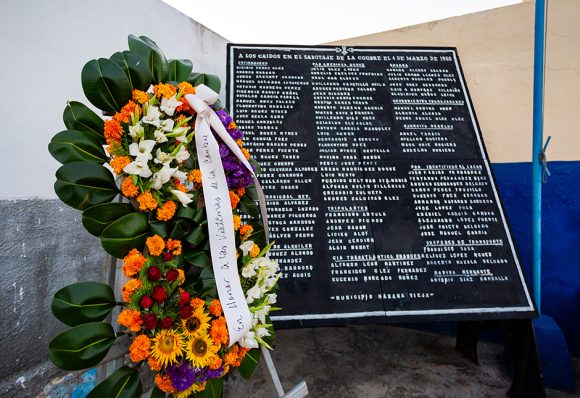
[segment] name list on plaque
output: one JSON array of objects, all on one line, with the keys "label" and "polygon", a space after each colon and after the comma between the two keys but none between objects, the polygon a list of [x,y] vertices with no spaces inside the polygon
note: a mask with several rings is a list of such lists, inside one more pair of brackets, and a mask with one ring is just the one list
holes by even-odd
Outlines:
[{"label": "name list on plaque", "polygon": [[277,242],[270,255],[279,262],[283,276],[280,281],[279,301],[283,309],[272,318],[279,322],[340,323],[355,317],[391,320],[530,317],[535,310],[528,291],[501,204],[455,50],[447,48],[283,47],[228,45],[228,106],[245,137],[245,143],[262,167],[261,181],[267,197],[271,238]]}]

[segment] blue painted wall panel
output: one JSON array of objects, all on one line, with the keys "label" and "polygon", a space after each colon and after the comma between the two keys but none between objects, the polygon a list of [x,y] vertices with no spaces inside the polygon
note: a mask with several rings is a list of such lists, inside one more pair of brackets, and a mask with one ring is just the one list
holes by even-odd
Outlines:
[{"label": "blue painted wall panel", "polygon": [[[580,290],[580,160],[571,162],[549,162],[549,168],[552,175],[543,186],[542,255],[542,309],[545,314],[553,317],[562,329],[568,341],[569,347],[574,356],[580,356]],[[492,165],[500,192],[524,266],[528,272],[528,279],[531,283],[530,273],[532,252],[531,237],[532,190],[531,181],[531,163],[502,163]]]}]

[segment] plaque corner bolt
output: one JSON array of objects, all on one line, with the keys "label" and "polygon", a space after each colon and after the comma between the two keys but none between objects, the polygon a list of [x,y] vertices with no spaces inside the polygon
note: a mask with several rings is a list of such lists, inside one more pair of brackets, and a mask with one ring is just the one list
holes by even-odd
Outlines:
[{"label": "plaque corner bolt", "polygon": [[548,177],[552,176],[551,175],[551,174],[548,167],[548,161],[546,152],[549,144],[551,140],[552,136],[550,135],[547,139],[545,143],[538,156],[539,156],[538,160],[540,163],[542,167],[542,182],[546,184]]}]

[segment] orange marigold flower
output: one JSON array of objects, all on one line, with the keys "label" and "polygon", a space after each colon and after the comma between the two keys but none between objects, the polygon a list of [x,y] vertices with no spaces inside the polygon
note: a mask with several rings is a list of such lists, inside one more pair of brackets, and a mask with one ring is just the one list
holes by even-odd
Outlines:
[{"label": "orange marigold flower", "polygon": [[229,129],[235,129],[236,127],[236,123],[233,121],[231,121],[227,127]]},{"label": "orange marigold flower", "polygon": [[176,205],[174,201],[166,201],[162,206],[162,207],[157,209],[157,219],[161,221],[167,221],[171,219],[174,215],[176,211]]},{"label": "orange marigold flower", "polygon": [[241,148],[242,153],[243,153],[245,158],[247,159],[245,160],[249,160],[250,158],[250,154],[247,150],[246,148]]},{"label": "orange marigold flower", "polygon": [[130,346],[129,350],[131,361],[135,362],[139,362],[145,360],[150,356],[151,340],[145,334],[141,334],[135,338]]},{"label": "orange marigold flower", "polygon": [[147,237],[146,244],[149,250],[149,253],[154,256],[157,256],[161,254],[165,246],[164,240],[158,235],[155,235],[151,237]]},{"label": "orange marigold flower", "polygon": [[154,210],[158,207],[158,203],[157,202],[149,190],[148,190],[144,193],[139,195],[137,199],[137,202],[138,200],[140,207],[139,205],[140,210],[145,211],[150,210]]},{"label": "orange marigold flower", "polygon": [[237,215],[233,215],[233,220],[234,230],[236,231],[240,228],[241,222],[241,218]]},{"label": "orange marigold flower", "polygon": [[169,84],[159,83],[153,87],[153,90],[156,96],[159,98],[163,97],[168,99],[169,98],[176,94],[176,89],[173,85]]},{"label": "orange marigold flower", "polygon": [[131,277],[139,273],[143,265],[147,260],[141,253],[138,249],[133,249],[123,258],[123,268],[122,266],[123,271],[126,276]]},{"label": "orange marigold flower", "polygon": [[239,139],[235,141],[237,145],[241,148],[243,147],[243,141],[240,139]]},{"label": "orange marigold flower", "polygon": [[124,133],[121,124],[117,120],[113,119],[109,119],[104,122],[104,136],[108,145],[114,142],[119,142]]},{"label": "orange marigold flower", "polygon": [[132,92],[132,99],[137,102],[141,104],[143,104],[149,100],[149,98],[146,92],[140,90],[134,89]]},{"label": "orange marigold flower", "polygon": [[139,332],[141,328],[142,321],[141,319],[141,315],[140,311],[136,310],[128,309],[124,309],[119,315],[117,319],[117,323],[121,325],[125,326],[134,332]]},{"label": "orange marigold flower", "polygon": [[196,297],[197,298],[193,298],[190,303],[193,308],[195,309],[201,306],[205,305],[205,301],[201,299]]},{"label": "orange marigold flower", "polygon": [[177,124],[181,124],[182,127],[188,127],[188,123],[186,122],[182,123],[183,120],[186,119],[186,116],[182,114],[183,115],[179,115],[176,122]]},{"label": "orange marigold flower", "polygon": [[129,177],[124,179],[121,185],[121,189],[123,196],[127,197],[128,198],[133,198],[139,195],[139,189],[133,182],[131,177]]},{"label": "orange marigold flower", "polygon": [[113,169],[116,174],[121,174],[121,173],[126,165],[127,166],[131,161],[129,157],[125,156],[115,156],[109,163],[110,165]]},{"label": "orange marigold flower", "polygon": [[141,280],[137,279],[133,278],[135,279],[130,279],[122,288],[122,297],[124,302],[130,302],[131,298],[131,297],[136,290],[142,287],[142,284]]},{"label": "orange marigold flower", "polygon": [[185,279],[185,275],[184,271],[180,268],[178,270],[179,275],[178,277],[179,285],[182,285],[184,283]]},{"label": "orange marigold flower", "polygon": [[157,371],[161,370],[162,366],[160,362],[154,359],[153,357],[149,356],[147,359],[149,367],[151,371]]},{"label": "orange marigold flower", "polygon": [[185,81],[178,84],[178,91],[184,95],[189,94],[195,94],[196,91],[194,87],[188,82],[185,82]]},{"label": "orange marigold flower", "polygon": [[250,256],[254,258],[258,256],[260,252],[260,250],[259,246],[254,243],[254,244],[249,254],[250,254]]},{"label": "orange marigold flower", "polygon": [[239,348],[238,344],[234,344],[226,354],[225,353],[224,360],[226,365],[229,365],[235,367],[240,366],[235,364],[238,362]]},{"label": "orange marigold flower", "polygon": [[233,191],[229,191],[230,200],[232,209],[235,209],[237,206],[240,200],[239,196],[235,193]]},{"label": "orange marigold flower", "polygon": [[175,110],[176,113],[183,112],[187,112],[191,113],[193,111],[185,97],[181,97],[179,100],[181,103]]},{"label": "orange marigold flower", "polygon": [[155,385],[162,391],[169,394],[172,394],[178,391],[174,388],[170,379],[168,375],[162,375],[158,373],[158,374],[155,375]]},{"label": "orange marigold flower", "polygon": [[213,299],[210,304],[209,307],[209,311],[211,315],[216,316],[216,317],[221,315],[223,310],[219,299]]},{"label": "orange marigold flower", "polygon": [[245,187],[239,187],[241,188],[237,188],[236,193],[236,194],[240,197],[244,196],[246,192]]},{"label": "orange marigold flower", "polygon": [[223,362],[221,358],[219,356],[215,356],[212,360],[209,365],[209,368],[213,370],[220,368]]},{"label": "orange marigold flower", "polygon": [[215,344],[227,344],[229,337],[226,322],[224,316],[219,318],[211,322],[210,331],[210,336],[212,340]]},{"label": "orange marigold flower", "polygon": [[197,183],[201,183],[202,181],[201,170],[197,169],[193,169],[195,170],[191,170],[188,174],[188,179],[190,182]]},{"label": "orange marigold flower", "polygon": [[239,230],[240,235],[245,236],[249,234],[253,231],[253,227],[252,226],[248,224],[245,224],[241,226]]},{"label": "orange marigold flower", "polygon": [[180,240],[168,239],[166,243],[166,249],[172,251],[173,256],[174,255],[180,255],[182,251],[182,245]]},{"label": "orange marigold flower", "polygon": [[132,113],[134,113],[137,106],[134,101],[129,101],[121,110],[121,111],[116,113],[112,118],[120,122],[128,123]]}]

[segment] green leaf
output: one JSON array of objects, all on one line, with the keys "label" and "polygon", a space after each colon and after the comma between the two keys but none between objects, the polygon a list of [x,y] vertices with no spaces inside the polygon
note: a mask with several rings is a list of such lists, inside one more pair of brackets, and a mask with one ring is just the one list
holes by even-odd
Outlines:
[{"label": "green leaf", "polygon": [[83,68],[81,74],[81,78],[83,90],[88,100],[96,107],[106,112],[118,112],[132,97],[132,86],[127,76],[121,67],[109,59],[102,58],[87,62]]},{"label": "green leaf", "polygon": [[195,86],[202,84],[206,85],[217,93],[219,93],[221,88],[221,83],[219,78],[217,75],[200,73],[192,73],[187,80],[188,82]]},{"label": "green leaf", "polygon": [[211,297],[217,297],[217,289],[214,275],[211,267],[206,267],[202,269],[200,275],[202,282],[203,288],[207,295]]},{"label": "green leaf", "polygon": [[93,162],[103,164],[107,159],[101,141],[92,133],[84,131],[66,130],[56,134],[52,139],[48,146],[49,151],[54,158],[61,163],[68,163],[78,161]]},{"label": "green leaf", "polygon": [[133,212],[122,217],[113,222],[107,227],[103,231],[100,237],[101,243],[106,252],[117,258],[123,258],[130,250],[134,248],[142,250],[145,244],[146,238],[150,231],[147,216],[143,213],[137,212]]},{"label": "green leaf", "polygon": [[135,369],[131,368],[127,366],[123,366],[115,371],[112,375],[108,377],[96,386],[87,396],[87,398],[101,398],[105,397],[118,398],[139,398],[142,392],[142,388],[139,376],[139,372]]},{"label": "green leaf", "polygon": [[169,61],[169,79],[167,80],[179,82],[186,81],[193,69],[193,65],[191,61],[186,59],[173,59]]},{"label": "green leaf", "polygon": [[158,388],[156,387],[154,387],[151,393],[150,398],[165,398],[166,396],[166,394]]},{"label": "green leaf", "polygon": [[204,390],[195,394],[194,397],[199,398],[220,398],[222,393],[224,381],[222,377],[217,379],[210,379],[206,382],[206,386]]},{"label": "green leaf", "polygon": [[104,229],[113,222],[123,216],[132,213],[136,211],[132,205],[127,203],[105,203],[96,205],[86,209],[82,215],[82,221],[83,225],[88,232],[95,236],[100,236]]},{"label": "green leaf", "polygon": [[112,327],[109,323],[93,322],[79,325],[61,333],[52,339],[49,345],[48,357],[59,368],[65,370],[77,370],[84,369],[95,366],[103,359],[114,342],[116,337]]},{"label": "green leaf", "polygon": [[94,282],[78,282],[65,287],[56,292],[52,301],[51,308],[52,312],[57,319],[69,326],[75,326],[84,323],[102,321],[116,305],[114,294],[110,286],[102,283]]},{"label": "green leaf", "polygon": [[124,51],[122,52],[118,52],[112,55],[110,59],[119,65],[123,70],[127,76],[131,84],[132,88],[144,91],[148,89],[152,81],[152,77],[147,64],[145,62],[142,57],[130,51]]},{"label": "green leaf", "polygon": [[129,49],[140,56],[145,62],[152,77],[154,83],[165,82],[167,79],[169,72],[169,67],[165,56],[155,42],[144,36],[138,37],[132,34],[128,36],[128,41]]},{"label": "green leaf", "polygon": [[238,206],[241,211],[246,214],[253,218],[259,218],[260,214],[257,206],[255,202],[249,197],[245,195],[240,198],[240,201],[238,205]]},{"label": "green leaf", "polygon": [[63,113],[63,121],[68,130],[75,130],[88,132],[94,134],[97,139],[102,143],[105,144],[104,133],[104,121],[95,113],[85,105],[76,101],[69,101]]},{"label": "green leaf", "polygon": [[195,247],[199,245],[203,240],[207,238],[206,228],[202,225],[197,225],[196,227],[185,236],[185,240],[189,243],[190,243],[192,247]]},{"label": "green leaf", "polygon": [[76,209],[83,210],[94,205],[111,201],[119,193],[112,175],[110,171],[98,164],[90,162],[72,162],[63,165],[56,172],[57,181],[55,183],[54,188],[58,197],[66,204]]},{"label": "green leaf", "polygon": [[160,236],[164,239],[167,239],[169,235],[169,224],[168,222],[160,221],[149,221],[150,226],[152,235],[156,234]]},{"label": "green leaf", "polygon": [[195,266],[202,267],[212,266],[211,259],[205,251],[187,251],[184,253],[184,257],[187,262]]},{"label": "green leaf", "polygon": [[240,375],[245,379],[250,379],[252,375],[256,369],[259,362],[260,356],[260,348],[255,348],[248,351],[246,355],[238,368]]}]

